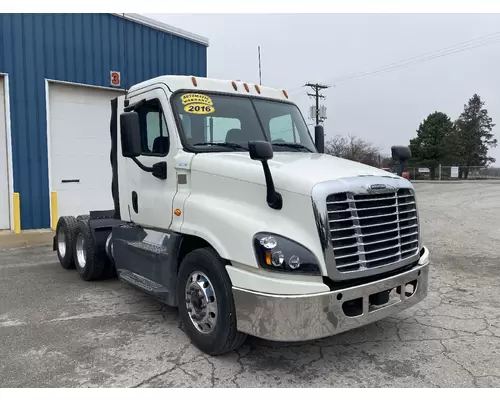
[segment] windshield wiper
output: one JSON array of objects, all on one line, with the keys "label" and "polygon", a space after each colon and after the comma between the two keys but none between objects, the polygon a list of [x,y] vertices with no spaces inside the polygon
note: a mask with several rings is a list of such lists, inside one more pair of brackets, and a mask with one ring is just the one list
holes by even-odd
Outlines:
[{"label": "windshield wiper", "polygon": [[304,149],[308,151],[309,152],[314,152],[305,146],[297,143],[283,143],[279,142],[281,143],[270,143],[274,146],[280,146],[292,148],[297,149]]},{"label": "windshield wiper", "polygon": [[219,142],[221,143],[213,142],[204,142],[202,143],[197,143],[192,146],[200,146],[205,145],[218,146],[236,149],[239,148],[244,149],[246,152],[249,149],[237,143],[225,142]]}]

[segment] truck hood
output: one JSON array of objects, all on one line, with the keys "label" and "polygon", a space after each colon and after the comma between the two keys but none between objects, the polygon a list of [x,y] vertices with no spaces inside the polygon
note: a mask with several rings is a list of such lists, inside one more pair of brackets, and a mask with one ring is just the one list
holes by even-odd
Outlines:
[{"label": "truck hood", "polygon": [[[316,153],[282,152],[275,152],[272,160],[268,161],[276,188],[282,190],[310,196],[315,185],[321,182],[357,176],[376,176],[403,179],[396,175],[374,167],[325,154]],[[239,180],[265,185],[265,180],[261,162],[252,160],[247,153],[233,152],[229,153],[204,153],[198,154],[192,159],[191,170],[202,172]]]}]

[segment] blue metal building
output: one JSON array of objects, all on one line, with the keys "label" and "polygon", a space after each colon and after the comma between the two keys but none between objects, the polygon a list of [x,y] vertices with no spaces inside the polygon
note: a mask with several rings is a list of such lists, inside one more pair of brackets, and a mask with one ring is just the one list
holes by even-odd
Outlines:
[{"label": "blue metal building", "polygon": [[[70,84],[81,84],[101,88],[125,89],[138,82],[160,75],[170,74],[206,76],[208,39],[183,31],[136,14],[0,14],[0,87],[0,110],[0,127],[0,172],[0,225],[0,229],[14,229],[17,192],[20,206],[20,221],[22,229],[50,228],[50,149],[48,144],[49,106],[48,82],[58,82]],[[1,154],[6,144],[3,159]],[[59,104],[62,111],[65,104]]]}]

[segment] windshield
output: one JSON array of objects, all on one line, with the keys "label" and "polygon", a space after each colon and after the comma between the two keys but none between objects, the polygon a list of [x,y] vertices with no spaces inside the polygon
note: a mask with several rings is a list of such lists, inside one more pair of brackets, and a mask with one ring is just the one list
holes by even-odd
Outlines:
[{"label": "windshield", "polygon": [[256,98],[219,94],[181,93],[174,96],[172,101],[174,111],[179,117],[181,124],[179,129],[184,145],[194,151],[248,151],[248,141],[257,140],[267,140],[273,144],[274,151],[281,152],[317,152],[303,118],[297,107],[293,104]]}]

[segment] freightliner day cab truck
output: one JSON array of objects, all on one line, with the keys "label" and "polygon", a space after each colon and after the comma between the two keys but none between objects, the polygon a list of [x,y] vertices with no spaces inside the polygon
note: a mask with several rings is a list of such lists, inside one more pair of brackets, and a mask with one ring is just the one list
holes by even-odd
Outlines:
[{"label": "freightliner day cab truck", "polygon": [[[125,94],[111,101],[110,144],[114,210],[92,211],[87,215],[59,217],[54,239],[54,247],[63,268],[75,268],[83,280],[104,279],[114,275],[171,306],[177,307],[186,333],[196,347],[212,356],[240,347],[247,334],[274,341],[301,341],[326,337],[364,325],[397,313],[421,301],[427,295],[429,252],[422,244],[415,193],[411,182],[395,174],[325,154],[323,127],[316,127],[314,142],[298,107],[289,99],[286,91],[241,82],[182,76],[162,76],[132,86]],[[392,154],[403,160],[409,156],[407,147],[396,147]]]}]

